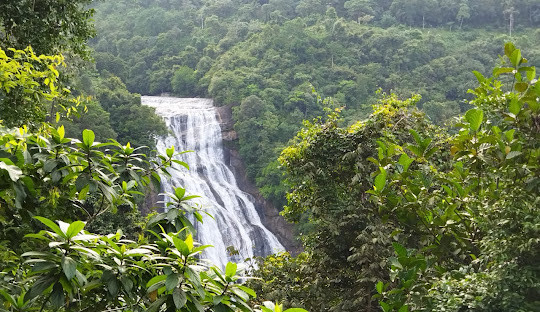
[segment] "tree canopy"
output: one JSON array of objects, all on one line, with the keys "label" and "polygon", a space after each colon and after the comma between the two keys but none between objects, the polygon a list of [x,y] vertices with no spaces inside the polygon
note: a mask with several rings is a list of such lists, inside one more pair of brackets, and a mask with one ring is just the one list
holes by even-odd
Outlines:
[{"label": "tree canopy", "polygon": [[90,21],[94,11],[87,7],[93,0],[75,0],[71,1],[39,0],[35,1],[25,0],[12,0],[0,2],[0,48],[6,49],[8,48],[23,49],[30,45],[39,54],[55,54],[59,52],[72,52],[84,57],[88,56],[87,40],[95,35],[94,26]]},{"label": "tree canopy", "polygon": [[535,70],[512,43],[505,45],[505,62],[494,70],[490,78],[476,72],[478,86],[470,91],[474,96],[470,103],[473,107],[460,118],[452,134],[432,124],[414,105],[418,96],[401,102],[395,95],[384,95],[367,120],[340,128],[334,112],[328,118],[307,122],[291,145],[282,151],[280,161],[286,169],[288,182],[291,188],[283,215],[289,220],[303,223],[305,254],[293,259],[289,255],[272,256],[262,261],[255,273],[265,278],[275,275],[279,277],[267,282],[253,282],[253,287],[272,300],[281,300],[316,311],[460,311],[472,309],[480,311],[535,311],[539,305],[540,279],[538,274],[540,209],[538,192],[540,180],[540,129],[538,125],[540,110],[540,89]]}]

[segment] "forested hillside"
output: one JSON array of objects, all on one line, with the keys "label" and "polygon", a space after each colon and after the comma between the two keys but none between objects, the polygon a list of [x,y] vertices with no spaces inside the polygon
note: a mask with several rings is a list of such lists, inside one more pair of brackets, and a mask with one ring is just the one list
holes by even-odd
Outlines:
[{"label": "forested hillside", "polygon": [[384,1],[355,0],[345,1],[234,1],[107,1],[96,4],[97,37],[92,41],[98,71],[115,74],[125,82],[129,91],[144,94],[158,94],[168,92],[181,96],[203,96],[215,98],[216,105],[234,105],[238,148],[247,165],[249,177],[261,188],[263,194],[279,206],[283,206],[286,187],[281,185],[281,176],[276,159],[279,152],[299,129],[302,120],[323,114],[323,104],[313,92],[313,86],[321,97],[332,97],[335,107],[346,106],[343,115],[349,123],[368,114],[377,89],[407,97],[414,93],[423,96],[417,105],[425,111],[435,123],[442,124],[469,108],[464,99],[471,99],[466,91],[475,81],[471,68],[486,74],[496,65],[504,43],[510,39],[529,51],[531,60],[538,60],[540,32],[535,30],[540,24],[540,5],[534,1],[464,1],[460,0]]},{"label": "forested hillside", "polygon": [[[281,312],[436,311],[540,311],[540,85],[537,68],[540,63],[540,3],[535,0],[339,0],[185,1],[163,0],[103,1],[9,0],[0,3],[0,311],[90,311]],[[166,133],[166,128],[151,108],[141,105],[140,94],[167,94],[214,97],[216,105],[231,107],[238,136],[237,147],[252,178],[265,196],[280,206],[286,220],[296,223],[304,251],[295,257],[285,253],[249,260],[248,274],[234,262],[220,269],[200,257],[206,247],[193,239],[204,211],[190,202],[189,186],[172,188],[166,210],[143,217],[138,210],[143,199],[175,170],[187,170],[190,166],[177,157],[185,153],[169,146],[162,155],[152,151],[155,137]]]}]

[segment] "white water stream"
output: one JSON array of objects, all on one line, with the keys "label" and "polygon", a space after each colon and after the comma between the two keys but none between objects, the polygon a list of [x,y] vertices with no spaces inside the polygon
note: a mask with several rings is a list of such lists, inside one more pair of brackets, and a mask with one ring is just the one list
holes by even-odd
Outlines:
[{"label": "white water stream", "polygon": [[[197,238],[200,243],[213,245],[215,247],[206,249],[202,257],[223,268],[229,259],[238,262],[250,257],[266,255],[285,250],[277,238],[263,225],[253,203],[252,196],[240,190],[233,174],[224,161],[221,131],[211,99],[142,96],[142,104],[156,108],[156,113],[164,119],[173,134],[157,139],[157,150],[164,155],[167,148],[174,145],[176,151],[192,150],[196,152],[182,154],[179,159],[188,163],[190,171],[178,165],[178,170],[169,170],[173,177],[169,180],[162,179],[162,192],[173,192],[173,186],[186,188],[186,193],[202,196],[195,202],[212,215],[213,219],[203,214],[203,224],[197,225]],[[230,257],[225,249],[232,245],[241,255]]]}]

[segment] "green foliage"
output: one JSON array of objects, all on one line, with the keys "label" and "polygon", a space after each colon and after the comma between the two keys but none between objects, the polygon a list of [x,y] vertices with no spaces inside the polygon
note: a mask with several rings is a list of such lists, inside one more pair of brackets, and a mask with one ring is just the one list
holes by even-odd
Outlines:
[{"label": "green foliage", "polygon": [[95,97],[105,111],[109,113],[111,129],[117,134],[116,140],[124,144],[130,142],[135,146],[146,146],[153,150],[155,143],[155,136],[164,135],[168,132],[166,126],[161,118],[155,114],[155,109],[150,107],[141,105],[141,99],[139,94],[130,93],[126,88],[125,84],[118,77],[111,76],[101,79],[95,89]]},{"label": "green foliage", "polygon": [[196,256],[208,246],[198,246],[191,235],[180,232],[156,234],[148,238],[139,238],[138,242],[123,239],[121,232],[104,236],[96,235],[83,230],[85,222],[77,221],[70,224],[60,221],[56,223],[46,218],[36,217],[48,229],[26,236],[36,240],[35,250],[48,250],[24,252],[21,256],[25,261],[21,268],[27,277],[24,281],[15,279],[13,284],[8,289],[4,284],[1,293],[6,300],[4,307],[9,311],[31,311],[35,306],[46,311],[99,309],[97,310],[120,309],[128,309],[132,311],[197,311],[205,310],[218,311],[253,311],[245,302],[255,294],[248,288],[236,283],[238,279],[236,264],[228,263],[224,273],[214,267],[209,267]]},{"label": "green foliage", "polygon": [[[306,222],[307,218],[311,227],[302,227],[302,237],[307,254],[294,258],[285,255],[267,258],[254,273],[268,282],[251,282],[262,299],[276,300],[315,311],[368,311],[376,306],[374,283],[378,280],[389,281],[384,271],[395,238],[392,234],[392,226],[379,218],[377,205],[366,196],[374,180],[378,189],[384,190],[386,181],[383,174],[372,178],[371,172],[380,167],[384,169],[385,165],[377,161],[390,151],[382,148],[382,141],[409,137],[409,129],[416,131],[429,131],[436,138],[438,130],[429,124],[422,113],[414,107],[419,96],[402,102],[394,95],[383,95],[369,119],[344,128],[340,127],[337,112],[332,110],[327,118],[305,123],[305,128],[301,130],[292,145],[283,150],[280,161],[287,173],[287,183],[292,189],[287,195],[288,204],[282,213],[287,220]],[[403,164],[411,163],[404,159]],[[274,274],[276,278],[268,280]]]},{"label": "green foliage", "polygon": [[370,311],[378,304],[383,311],[537,311],[540,281],[538,277],[539,226],[540,221],[538,188],[540,184],[539,92],[536,71],[512,44],[506,44],[504,64],[494,70],[494,77],[486,77],[476,72],[479,86],[469,92],[475,97],[470,103],[474,108],[468,110],[456,125],[459,130],[451,135],[432,125],[413,107],[419,97],[400,102],[395,95],[385,96],[368,119],[346,128],[340,127],[335,116],[306,123],[293,143],[283,151],[280,159],[286,170],[291,189],[284,215],[288,220],[305,222],[306,215],[312,228],[303,237],[306,253],[296,258],[272,256],[262,261],[256,275],[267,277],[275,273],[276,279],[266,282],[252,282],[261,297],[292,302],[315,311]]},{"label": "green foliage", "polygon": [[[265,300],[277,301],[281,302],[286,306],[299,306],[307,307],[312,299],[316,298],[321,295],[316,288],[311,286],[317,279],[317,272],[313,271],[306,265],[310,259],[308,253],[302,253],[293,258],[289,253],[279,253],[281,254],[271,255],[265,258],[260,258],[256,259],[256,265],[251,274],[259,278],[250,280],[247,285],[253,289],[259,296],[254,299],[256,303],[263,304]],[[311,311],[319,310],[317,307]]]},{"label": "green foliage", "polygon": [[[37,134],[28,133],[22,128],[10,132],[2,128],[2,153],[10,156],[1,159],[1,219],[3,231],[1,239],[23,260],[22,264],[14,262],[3,263],[0,284],[0,294],[5,299],[3,309],[7,311],[71,311],[123,309],[134,311],[236,311],[253,311],[247,302],[255,293],[238,283],[240,278],[236,264],[229,263],[223,272],[201,260],[198,255],[208,246],[200,246],[193,239],[194,227],[187,217],[193,215],[201,222],[201,215],[187,203],[193,196],[185,196],[185,189],[177,188],[171,196],[170,210],[156,215],[147,223],[147,235],[140,235],[136,241],[125,239],[120,230],[116,234],[98,235],[83,230],[87,223],[92,223],[99,215],[125,205],[134,205],[134,196],[142,194],[149,183],[159,184],[160,176],[156,173],[168,174],[167,168],[174,162],[187,165],[173,158],[176,154],[173,147],[155,160],[149,160],[128,144],[123,146],[113,140],[105,144],[96,142],[92,130],[83,130],[82,141],[65,138],[63,126],[56,129],[50,127]],[[35,222],[31,222],[31,215],[45,214],[53,218],[74,219],[81,216],[88,222],[76,221],[70,223],[37,216],[32,218],[41,223],[46,229],[34,234]],[[26,233],[25,238],[34,240],[21,245],[20,237]],[[143,162],[148,162],[149,169],[142,169]],[[12,252],[8,250],[1,253],[6,256]],[[107,152],[100,151],[107,146]]]},{"label": "green foliage", "polygon": [[[540,284],[538,277],[538,226],[540,222],[538,208],[539,199],[537,191],[540,182],[539,159],[539,133],[537,123],[539,117],[537,81],[534,67],[528,67],[519,50],[509,43],[505,47],[505,54],[512,67],[499,67],[494,70],[495,77],[510,75],[512,83],[510,92],[503,92],[504,84],[494,78],[486,78],[477,73],[480,86],[470,91],[476,98],[470,102],[477,108],[470,109],[462,118],[459,132],[450,139],[451,146],[444,151],[431,153],[427,156],[417,154],[418,146],[394,147],[395,152],[385,157],[388,189],[371,191],[386,219],[393,220],[401,234],[415,238],[415,242],[400,239],[406,247],[394,248],[398,258],[390,259],[392,283],[379,283],[378,292],[383,295],[381,305],[384,311],[419,310],[434,310],[457,311],[467,308],[484,311],[505,310],[534,311],[538,305],[538,291]],[[400,165],[402,157],[413,159],[413,165],[407,170]],[[453,157],[447,164],[437,161],[449,151]],[[418,133],[412,133],[417,143],[425,143]]]},{"label": "green foliage", "polygon": [[102,108],[100,104],[96,101],[90,101],[86,103],[86,111],[81,112],[78,117],[73,117],[71,120],[67,119],[62,119],[59,123],[65,127],[65,131],[68,135],[73,136],[78,139],[82,139],[81,135],[84,129],[93,129],[96,136],[96,140],[101,141],[105,141],[110,138],[113,139],[117,139],[117,135],[111,125],[110,114]]},{"label": "green foliage", "polygon": [[176,95],[186,97],[192,96],[196,95],[196,84],[197,82],[195,77],[195,73],[190,67],[183,66],[175,70],[173,77],[171,81],[172,90]]},{"label": "green foliage", "polygon": [[[470,107],[462,100],[472,98],[465,91],[476,83],[468,68],[475,68],[484,74],[496,62],[502,42],[506,41],[507,18],[503,1],[421,0],[394,1],[340,0],[329,3],[318,0],[276,1],[209,2],[185,1],[129,2],[123,1],[103,2],[96,5],[96,17],[99,34],[93,44],[97,52],[97,69],[110,71],[123,80],[130,91],[145,94],[175,93],[184,96],[211,96],[217,105],[241,106],[242,102],[255,95],[262,100],[263,110],[272,112],[258,116],[258,125],[237,118],[240,153],[248,168],[249,176],[276,205],[283,204],[283,184],[274,177],[282,175],[273,163],[280,152],[301,126],[303,121],[324,114],[323,108],[312,93],[312,84],[325,97],[332,97],[338,106],[345,106],[342,115],[348,124],[368,116],[377,88],[406,98],[414,93],[423,96],[418,104],[438,124],[444,124]],[[537,53],[533,32],[526,28],[538,26],[540,7],[534,1],[515,1],[515,29],[514,40]],[[237,108],[240,117],[242,108]]]},{"label": "green foliage", "polygon": [[26,125],[30,127],[37,127],[47,116],[50,120],[57,112],[57,120],[61,114],[67,116],[78,113],[77,107],[80,103],[81,99],[70,98],[68,89],[62,87],[59,81],[59,75],[58,67],[65,65],[64,58],[60,55],[54,56],[36,55],[30,47],[22,50],[9,49],[5,52],[0,46],[0,70],[2,74],[0,78],[0,107],[1,113],[0,118],[5,126],[12,127]]},{"label": "green foliage", "polygon": [[[31,131],[25,126],[9,129],[0,124],[0,256],[3,261],[0,267],[0,296],[2,300],[1,311],[114,311],[118,310],[141,311],[254,311],[248,304],[249,299],[256,296],[254,292],[241,284],[242,274],[235,263],[228,263],[223,271],[200,258],[200,253],[209,246],[202,246],[194,240],[195,227],[190,220],[193,216],[198,222],[203,222],[200,213],[189,205],[189,200],[197,196],[187,196],[184,188],[176,188],[170,196],[169,210],[155,215],[145,225],[147,231],[134,239],[127,239],[119,229],[115,234],[98,235],[84,230],[104,214],[134,206],[137,196],[143,196],[151,184],[159,187],[161,176],[168,176],[173,162],[189,169],[187,164],[175,158],[179,153],[172,147],[168,148],[165,155],[149,158],[140,152],[143,147],[132,148],[130,143],[123,145],[112,139],[105,143],[97,142],[95,133],[88,129],[82,131],[81,140],[66,137],[64,127],[43,123],[39,130]],[[31,69],[27,75],[14,76],[14,85],[37,85]],[[265,304],[264,311],[282,312],[281,305]],[[288,312],[306,312],[301,309],[289,309]]]},{"label": "green foliage", "polygon": [[[148,160],[145,155],[138,153],[140,148],[134,149],[128,144],[124,146],[113,140],[106,143],[95,142],[95,134],[89,130],[83,130],[82,141],[64,137],[64,127],[54,128],[50,126],[38,133],[31,133],[26,128],[12,129],[1,128],[2,164],[9,175],[3,174],[0,192],[2,209],[1,220],[3,227],[0,239],[19,243],[22,235],[28,232],[32,217],[36,215],[46,215],[52,218],[70,220],[83,218],[90,223],[106,211],[115,211],[120,207],[134,207],[135,199],[142,194],[152,180],[160,179],[154,172],[161,172],[167,164],[171,164],[171,158],[164,158],[160,161]],[[144,167],[156,168],[144,174]]]},{"label": "green foliage", "polygon": [[88,56],[86,41],[95,34],[93,25],[90,21],[94,11],[88,7],[92,0],[79,0],[64,2],[53,0],[44,0],[39,2],[20,0],[11,0],[0,3],[0,48],[5,49],[9,47],[21,49],[31,46],[40,54],[55,54],[61,52],[72,52],[84,57]]}]

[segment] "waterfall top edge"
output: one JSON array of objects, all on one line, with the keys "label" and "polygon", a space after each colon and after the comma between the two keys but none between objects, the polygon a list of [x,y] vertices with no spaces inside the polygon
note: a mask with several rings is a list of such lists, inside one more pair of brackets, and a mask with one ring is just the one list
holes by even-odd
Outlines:
[{"label": "waterfall top edge", "polygon": [[198,110],[196,109],[205,110],[214,109],[213,103],[213,99],[207,98],[183,98],[163,96],[141,96],[141,104],[147,106],[156,108],[156,113],[164,117],[177,115],[184,114],[186,110]]}]

